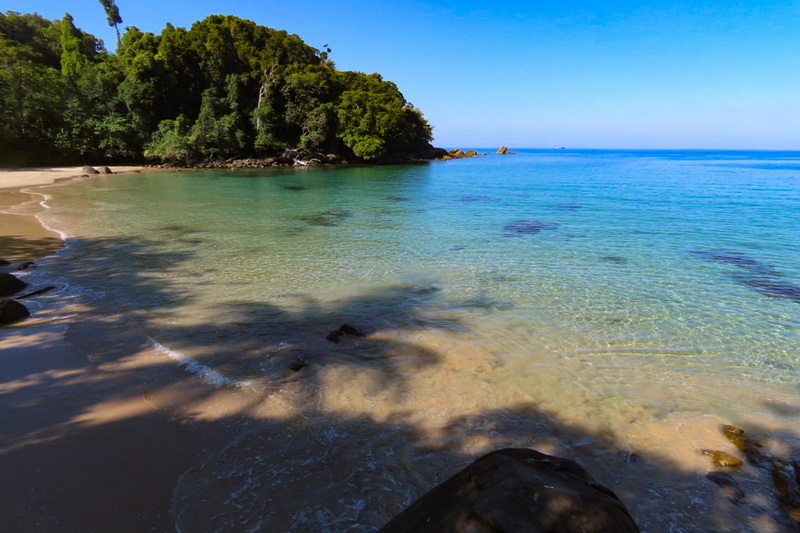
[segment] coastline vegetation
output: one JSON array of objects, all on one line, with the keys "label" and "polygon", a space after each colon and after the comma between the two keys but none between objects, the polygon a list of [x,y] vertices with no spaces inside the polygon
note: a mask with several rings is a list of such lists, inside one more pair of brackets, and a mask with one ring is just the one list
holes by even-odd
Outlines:
[{"label": "coastline vegetation", "polygon": [[[278,155],[288,148],[302,148],[356,160],[407,159],[427,157],[431,150],[432,130],[419,109],[412,106],[394,84],[378,75],[336,70],[326,44],[321,51],[308,45],[297,36],[232,16],[212,15],[186,29],[167,24],[158,36],[129,26],[120,37],[116,53],[110,53],[96,37],[77,28],[70,14],[52,22],[36,14],[0,13],[0,157],[0,165],[32,165],[88,162],[139,162],[146,158],[154,162],[181,164],[210,159]],[[112,0],[104,1],[109,23],[117,29],[122,20]]]}]

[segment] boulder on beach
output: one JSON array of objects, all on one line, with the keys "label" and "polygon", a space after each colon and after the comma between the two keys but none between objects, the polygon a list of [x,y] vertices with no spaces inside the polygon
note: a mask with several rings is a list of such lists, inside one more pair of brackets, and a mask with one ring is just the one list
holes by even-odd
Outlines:
[{"label": "boulder on beach", "polygon": [[0,273],[0,296],[6,296],[14,294],[25,288],[27,284],[12,274],[6,273]]},{"label": "boulder on beach", "polygon": [[0,300],[0,324],[10,324],[18,321],[30,316],[30,313],[24,305],[14,300]]},{"label": "boulder on beach", "polygon": [[639,530],[624,505],[610,489],[596,483],[582,467],[572,460],[546,455],[531,449],[510,448],[495,451],[483,456],[451,478],[432,489],[380,529],[379,533],[501,533],[521,532],[532,533],[633,533]]},{"label": "boulder on beach", "polygon": [[113,174],[112,170],[108,167],[106,166],[102,167],[101,167],[99,172],[102,174]]},{"label": "boulder on beach", "polygon": [[84,174],[92,175],[97,174],[99,174],[99,171],[90,166],[84,166],[81,171]]}]

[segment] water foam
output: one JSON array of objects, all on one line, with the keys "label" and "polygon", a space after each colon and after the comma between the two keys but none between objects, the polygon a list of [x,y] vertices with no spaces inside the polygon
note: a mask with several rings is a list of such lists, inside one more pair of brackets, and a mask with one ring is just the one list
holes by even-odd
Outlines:
[{"label": "water foam", "polygon": [[252,390],[252,385],[249,381],[243,380],[237,380],[224,376],[216,371],[194,359],[180,352],[171,349],[167,347],[151,337],[147,337],[155,350],[164,355],[177,362],[178,366],[184,367],[186,371],[201,378],[203,382],[212,385],[216,388],[228,387],[246,390]]}]

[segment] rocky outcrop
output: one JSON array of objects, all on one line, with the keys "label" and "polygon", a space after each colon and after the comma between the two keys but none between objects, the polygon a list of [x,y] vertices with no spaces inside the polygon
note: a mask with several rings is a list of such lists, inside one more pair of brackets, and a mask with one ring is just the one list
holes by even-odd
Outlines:
[{"label": "rocky outcrop", "polygon": [[378,533],[551,533],[633,533],[639,530],[624,505],[610,489],[596,483],[580,465],[570,460],[546,455],[530,449],[503,449],[485,455],[448,480],[435,487],[380,529]]},{"label": "rocky outcrop", "polygon": [[27,284],[13,275],[8,273],[0,273],[0,296],[8,296],[16,293],[25,288]]},{"label": "rocky outcrop", "polygon": [[459,149],[453,149],[448,152],[437,159],[446,160],[450,160],[455,159],[476,157],[476,156],[480,155],[476,150],[470,150],[466,152]]},{"label": "rocky outcrop", "polygon": [[18,321],[30,316],[30,313],[24,305],[14,300],[0,300],[0,324],[10,324]]},{"label": "rocky outcrop", "polygon": [[510,151],[508,151],[508,147],[504,146],[502,146],[497,150],[496,154],[501,155],[509,155],[516,154],[516,152]]}]

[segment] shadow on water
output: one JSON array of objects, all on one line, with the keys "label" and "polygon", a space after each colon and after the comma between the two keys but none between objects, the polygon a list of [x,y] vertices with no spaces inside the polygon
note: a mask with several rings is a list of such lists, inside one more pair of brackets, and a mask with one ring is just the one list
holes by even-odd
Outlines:
[{"label": "shadow on water", "polygon": [[19,236],[11,235],[0,235],[0,259],[13,260],[26,260],[35,258],[59,250],[62,245],[62,241],[54,237],[48,237],[36,239],[30,239]]},{"label": "shadow on water", "polygon": [[[414,314],[415,298],[443,297],[388,288],[368,296],[349,299],[331,309],[311,306],[307,312],[293,314],[259,302],[236,302],[242,324],[199,324],[187,337],[212,329],[235,336],[244,328],[257,328],[265,316],[270,329],[281,326],[298,332],[290,343],[296,351],[278,352],[263,371],[273,383],[284,383],[268,395],[201,384],[164,358],[140,355],[150,347],[148,336],[106,303],[89,302],[65,335],[75,351],[57,351],[57,342],[31,327],[0,330],[5,339],[26,332],[0,360],[0,471],[4,527],[11,531],[256,531],[373,532],[428,489],[484,453],[504,446],[527,447],[578,460],[597,480],[618,493],[643,531],[792,531],[788,515],[777,511],[777,496],[758,467],[727,471],[744,493],[734,497],[699,472],[686,470],[657,454],[630,449],[618,436],[598,433],[581,424],[568,423],[528,402],[466,414],[455,412],[435,424],[419,422],[418,414],[404,409],[401,394],[391,415],[325,408],[324,370],[340,365],[355,378],[362,372],[377,370],[379,387],[399,389],[422,368],[437,369],[446,359],[440,351],[405,340],[402,346],[377,334],[388,321],[393,330],[412,331],[421,327],[464,328],[449,317],[422,321]],[[98,276],[147,294],[167,311],[194,297],[191,291],[152,274],[192,257],[191,251],[170,252],[142,238],[76,242],[61,263],[69,278],[90,289]],[[334,344],[324,338],[325,332],[351,320],[368,335]],[[285,389],[293,381],[322,395],[312,404]],[[787,458],[800,453],[796,435],[782,435]],[[112,246],[131,257],[127,265],[111,261],[106,253]],[[302,355],[309,364],[296,372],[287,363]],[[747,427],[748,435],[771,435],[766,428]],[[396,361],[397,354],[417,353],[417,360]],[[264,344],[272,344],[274,331],[265,331]]]}]

